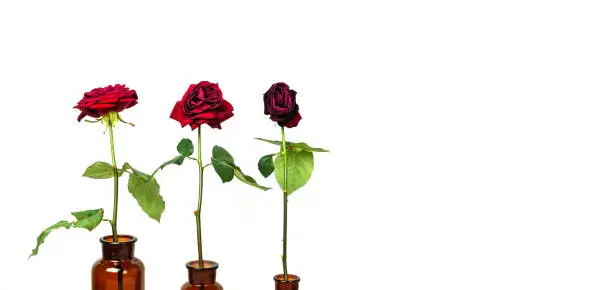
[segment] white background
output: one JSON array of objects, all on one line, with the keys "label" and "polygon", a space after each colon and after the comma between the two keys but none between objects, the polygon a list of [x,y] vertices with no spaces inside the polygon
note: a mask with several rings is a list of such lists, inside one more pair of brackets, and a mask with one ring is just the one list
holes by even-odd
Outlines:
[{"label": "white background", "polygon": [[[175,155],[175,144],[183,137],[195,138],[195,133],[168,118],[172,107],[190,84],[203,80],[218,82],[226,98],[235,105],[235,117],[223,123],[223,130],[204,130],[205,157],[214,143],[226,147],[245,171],[275,189],[265,193],[236,182],[222,185],[212,170],[206,173],[204,195],[204,256],[220,263],[218,279],[227,289],[246,290],[273,289],[272,275],[281,272],[282,197],[273,179],[263,180],[256,171],[257,159],[276,148],[251,139],[255,137],[279,139],[279,128],[263,115],[262,95],[273,82],[284,81],[297,91],[303,121],[287,133],[288,139],[330,149],[330,154],[317,154],[311,182],[290,197],[289,270],[302,276],[302,289],[590,289],[612,289],[612,112],[612,8],[608,1],[259,1],[3,1],[0,5],[0,101],[2,169],[0,209],[3,289],[89,289],[91,264],[101,255],[98,238],[111,232],[106,223],[92,233],[80,229],[52,232],[36,258],[26,259],[41,229],[69,216],[70,211],[102,207],[112,211],[112,181],[81,178],[83,170],[96,160],[109,161],[108,137],[100,124],[77,123],[74,105],[89,89],[121,82],[138,91],[140,104],[121,115],[137,126],[116,129],[117,158],[147,172]],[[127,191],[125,177],[121,182],[119,231],[138,236],[136,255],[145,261],[147,290],[178,289],[187,280],[184,262],[197,258],[193,213],[197,199],[197,168],[191,163],[163,170],[158,177],[167,206],[160,225],[145,216]]]}]

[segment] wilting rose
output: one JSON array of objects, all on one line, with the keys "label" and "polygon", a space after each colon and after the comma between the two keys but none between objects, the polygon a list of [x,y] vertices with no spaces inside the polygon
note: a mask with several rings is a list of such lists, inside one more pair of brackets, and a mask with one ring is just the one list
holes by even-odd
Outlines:
[{"label": "wilting rose", "polygon": [[233,116],[233,106],[227,101],[223,99],[223,95],[218,85],[207,81],[203,81],[197,84],[191,84],[181,100],[176,103],[174,108],[171,113],[170,118],[179,121],[182,127],[190,125],[192,130],[197,128],[203,124],[207,124],[211,127],[221,129],[221,123]]},{"label": "wilting rose", "polygon": [[81,112],[77,119],[80,122],[85,116],[89,116],[93,118],[99,118],[110,112],[120,112],[137,104],[138,97],[135,91],[128,88],[124,85],[116,84],[117,85],[94,89],[89,92],[85,93],[83,97],[74,108],[78,108]]},{"label": "wilting rose", "polygon": [[299,107],[296,101],[296,97],[297,93],[293,90],[291,90],[287,84],[280,82],[272,85],[268,91],[264,95],[264,112],[266,115],[270,115],[270,119],[285,127],[290,128],[297,126],[301,118],[299,111]]}]

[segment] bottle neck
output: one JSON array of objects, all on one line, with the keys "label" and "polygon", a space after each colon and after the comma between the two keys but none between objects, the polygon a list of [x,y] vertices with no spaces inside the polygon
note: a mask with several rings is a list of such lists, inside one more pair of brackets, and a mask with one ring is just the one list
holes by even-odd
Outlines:
[{"label": "bottle neck", "polygon": [[218,267],[218,263],[211,261],[203,261],[203,267],[199,267],[199,261],[192,261],[187,263],[188,275],[188,280],[190,284],[195,285],[201,285],[216,284],[216,271]]},{"label": "bottle neck", "polygon": [[288,274],[288,278],[286,281],[283,274],[279,274],[279,275],[274,276],[275,285],[275,289],[278,290],[298,290],[299,287],[300,277],[296,275]]},{"label": "bottle neck", "polygon": [[114,242],[112,236],[106,236],[101,238],[100,241],[102,245],[102,253],[103,259],[108,260],[117,260],[130,259],[134,257],[135,243],[138,240],[135,237],[127,235],[119,235],[117,241],[118,242]]}]

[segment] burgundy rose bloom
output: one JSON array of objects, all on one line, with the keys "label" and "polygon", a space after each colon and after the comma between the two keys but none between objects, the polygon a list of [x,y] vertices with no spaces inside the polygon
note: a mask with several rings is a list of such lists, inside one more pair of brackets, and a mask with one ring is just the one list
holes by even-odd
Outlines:
[{"label": "burgundy rose bloom", "polygon": [[190,85],[183,97],[182,100],[177,102],[169,117],[180,122],[182,127],[190,125],[193,130],[203,124],[207,124],[212,128],[216,128],[221,129],[221,123],[233,116],[233,106],[227,101],[223,99],[223,95],[218,85],[207,81],[203,81],[199,83]]},{"label": "burgundy rose bloom", "polygon": [[93,118],[99,118],[110,112],[120,112],[137,104],[138,97],[135,91],[128,88],[124,85],[116,84],[117,85],[93,89],[92,91],[85,93],[83,97],[74,108],[79,109],[81,112],[77,119],[80,122],[85,116],[89,116]]},{"label": "burgundy rose bloom", "polygon": [[299,111],[299,107],[296,101],[296,97],[297,93],[293,90],[291,90],[287,84],[280,82],[272,85],[270,88],[264,95],[264,114],[269,115],[271,120],[276,122],[281,126],[289,128],[296,127],[301,119]]}]

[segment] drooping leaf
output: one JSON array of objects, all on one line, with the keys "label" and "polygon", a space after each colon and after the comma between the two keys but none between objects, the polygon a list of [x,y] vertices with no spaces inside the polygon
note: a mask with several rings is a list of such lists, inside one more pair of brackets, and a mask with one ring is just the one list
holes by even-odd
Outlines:
[{"label": "drooping leaf", "polygon": [[150,217],[160,222],[161,216],[165,208],[165,202],[160,194],[160,189],[159,185],[154,177],[150,176],[146,179],[144,179],[134,174],[130,174],[128,182],[128,190],[137,201],[142,210]]},{"label": "drooping leaf", "polygon": [[138,170],[134,168],[128,163],[124,163],[123,168],[124,172],[125,171],[128,169],[132,170],[133,173],[137,176],[145,181],[147,181],[151,179],[151,175],[145,173]]},{"label": "drooping leaf", "polygon": [[282,146],[282,142],[281,141],[277,141],[261,138],[256,138],[254,139],[258,140],[272,144],[280,146]]},{"label": "drooping leaf", "polygon": [[74,228],[84,228],[90,231],[94,229],[99,225],[103,218],[104,210],[100,208],[100,209],[80,211],[71,213],[77,220],[73,225]]},{"label": "drooping leaf", "polygon": [[240,168],[236,166],[235,168],[234,166],[234,174],[238,179],[244,183],[252,186],[265,191],[271,189],[268,187],[266,187],[258,184],[255,179],[250,176],[243,173]]},{"label": "drooping leaf", "polygon": [[312,152],[306,151],[287,151],[287,188],[285,188],[285,178],[284,174],[285,156],[278,154],[274,162],[275,168],[275,176],[280,187],[289,195],[306,184],[310,177],[314,168],[314,157]]},{"label": "drooping leaf", "polygon": [[328,150],[321,148],[317,148],[311,147],[307,144],[303,142],[299,142],[301,143],[289,143],[288,148],[288,150],[302,151],[300,150],[311,152],[329,152]]},{"label": "drooping leaf", "polygon": [[266,178],[271,175],[274,171],[275,170],[273,158],[274,154],[270,154],[261,157],[258,163],[258,168],[261,174]]},{"label": "drooping leaf", "polygon": [[[303,142],[296,143],[292,142],[286,141],[287,149],[289,151],[298,151],[319,152],[330,152],[327,150],[322,148],[318,148],[312,147],[307,144]],[[270,140],[262,138],[254,138],[261,141],[262,141],[282,147],[282,143],[283,142],[279,141]]]},{"label": "drooping leaf", "polygon": [[234,168],[233,164],[227,163],[213,158],[212,157],[211,162],[215,171],[221,179],[223,183],[224,183],[228,182],[232,180],[234,176]]},{"label": "drooping leaf", "polygon": [[177,147],[177,151],[183,156],[187,157],[191,156],[194,152],[194,146],[191,140],[186,138],[184,138],[178,143]]},{"label": "drooping leaf", "polygon": [[69,229],[73,224],[73,223],[63,220],[62,220],[51,226],[42,231],[40,235],[37,238],[37,244],[35,248],[32,251],[29,257],[30,257],[34,256],[38,254],[39,248],[44,242],[47,236],[54,230],[62,228]]},{"label": "drooping leaf", "polygon": [[221,146],[215,145],[213,148],[212,153],[212,157],[218,160],[228,163],[232,164],[234,163],[234,159],[228,151],[222,147]]},{"label": "drooping leaf", "polygon": [[[99,161],[97,161],[88,167],[83,174],[83,176],[95,179],[104,179],[111,178],[114,176],[113,169],[112,165],[108,163]],[[122,176],[123,170],[118,170],[118,176]]]},{"label": "drooping leaf", "polygon": [[163,169],[167,166],[173,164],[178,165],[182,165],[186,157],[181,155],[179,155],[168,161],[162,164],[159,169]]},{"label": "drooping leaf", "polygon": [[229,182],[233,179],[234,175],[234,167],[235,167],[233,158],[229,152],[223,148],[219,146],[215,145],[213,148],[212,153],[211,162],[216,172],[221,179],[223,183]]}]

